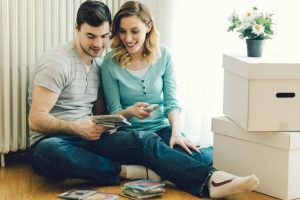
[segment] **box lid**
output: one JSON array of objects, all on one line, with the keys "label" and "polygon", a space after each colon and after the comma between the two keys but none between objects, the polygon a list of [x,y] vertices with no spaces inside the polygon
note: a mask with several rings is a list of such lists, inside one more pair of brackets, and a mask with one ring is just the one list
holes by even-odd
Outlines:
[{"label": "box lid", "polygon": [[212,121],[212,132],[219,134],[225,135],[231,137],[237,138],[243,140],[249,141],[262,144],[287,150],[298,149],[300,148],[300,132],[249,132],[240,127],[227,117],[226,116],[222,116],[222,117],[213,118]]},{"label": "box lid", "polygon": [[283,55],[271,57],[258,57],[260,58],[232,55],[223,54],[223,67],[224,69],[243,77],[249,79],[300,79],[300,57],[284,56]]}]

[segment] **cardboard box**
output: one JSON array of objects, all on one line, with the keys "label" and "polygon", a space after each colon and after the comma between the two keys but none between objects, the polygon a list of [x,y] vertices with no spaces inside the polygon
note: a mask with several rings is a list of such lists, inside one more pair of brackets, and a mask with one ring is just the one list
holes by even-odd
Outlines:
[{"label": "cardboard box", "polygon": [[256,58],[237,56],[223,55],[224,79],[224,90],[223,113],[240,126],[249,131],[300,131],[300,58],[288,58],[284,57],[274,58]]},{"label": "cardboard box", "polygon": [[237,125],[227,117],[220,117],[218,118],[213,118],[212,125],[212,130],[214,134],[214,167],[240,176],[246,176],[254,173],[260,180],[260,185],[255,191],[259,192],[282,199],[291,199],[300,198],[300,189],[299,185],[300,177],[300,132],[248,132]]}]

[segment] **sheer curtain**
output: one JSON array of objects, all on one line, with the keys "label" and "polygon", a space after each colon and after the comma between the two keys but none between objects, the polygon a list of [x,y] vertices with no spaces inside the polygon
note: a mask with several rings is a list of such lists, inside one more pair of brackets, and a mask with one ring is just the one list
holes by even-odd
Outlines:
[{"label": "sheer curtain", "polygon": [[173,54],[177,77],[178,93],[179,98],[183,107],[182,119],[183,129],[189,138],[197,144],[204,146],[212,145],[213,136],[211,132],[211,118],[222,115],[223,91],[223,81],[222,54],[226,53],[242,55],[246,55],[246,47],[245,40],[238,39],[238,33],[227,33],[227,29],[229,25],[228,18],[235,9],[239,14],[255,6],[262,10],[273,14],[276,21],[276,33],[274,39],[265,41],[264,56],[283,54],[293,54],[300,57],[300,13],[297,8],[297,0],[278,1],[264,0],[228,0],[224,2],[216,0],[207,1],[203,0],[165,0],[163,1],[158,1],[159,9],[156,17],[161,35],[161,40],[169,46]]}]

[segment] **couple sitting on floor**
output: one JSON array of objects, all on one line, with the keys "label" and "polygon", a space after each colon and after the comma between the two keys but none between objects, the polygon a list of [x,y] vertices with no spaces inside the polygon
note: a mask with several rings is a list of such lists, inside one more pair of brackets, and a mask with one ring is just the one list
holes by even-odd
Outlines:
[{"label": "couple sitting on floor", "polygon": [[[130,1],[123,4],[112,20],[110,12],[107,6],[101,2],[88,0],[81,4],[77,14],[75,29],[76,35],[74,41],[54,48],[47,52],[37,63],[31,82],[29,90],[29,102],[30,106],[29,119],[32,166],[35,172],[43,176],[56,179],[73,178],[92,180],[101,185],[116,185],[120,183],[120,178],[133,179],[145,178],[147,176],[145,167],[149,169],[149,178],[156,180],[167,179],[183,190],[200,197],[209,196],[213,198],[219,198],[238,193],[253,190],[260,182],[255,175],[244,177],[238,177],[223,171],[218,171],[212,167],[212,147],[200,149],[182,135],[180,124],[180,109],[175,94],[176,87],[171,55],[167,47],[158,42],[158,33],[152,17],[146,5],[139,2]],[[133,124],[118,130],[108,130],[94,123],[91,116],[96,115],[106,114],[105,99],[110,114],[121,114]],[[112,51],[105,56],[101,64],[97,58],[101,56],[109,43],[112,38],[111,47]],[[150,113],[143,109],[150,104],[160,104],[156,110]]]}]

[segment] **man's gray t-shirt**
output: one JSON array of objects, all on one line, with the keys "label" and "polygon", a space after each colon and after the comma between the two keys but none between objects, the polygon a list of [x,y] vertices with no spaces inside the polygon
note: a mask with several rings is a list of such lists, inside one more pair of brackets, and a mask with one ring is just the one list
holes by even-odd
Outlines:
[{"label": "man's gray t-shirt", "polygon": [[[89,72],[87,72],[84,64],[74,47],[74,42],[69,42],[67,44],[55,47],[44,54],[39,60],[36,65],[29,88],[29,105],[31,105],[32,88],[34,85],[41,86],[59,94],[59,98],[50,112],[50,114],[60,119],[76,121],[81,120],[92,115],[92,108],[98,96],[98,89],[100,85],[99,70],[94,60]],[[39,133],[30,130],[30,145],[31,145],[46,135]],[[63,134],[62,132],[57,134]]]}]

